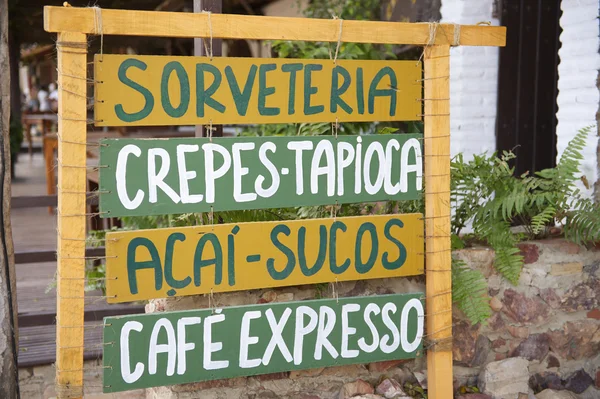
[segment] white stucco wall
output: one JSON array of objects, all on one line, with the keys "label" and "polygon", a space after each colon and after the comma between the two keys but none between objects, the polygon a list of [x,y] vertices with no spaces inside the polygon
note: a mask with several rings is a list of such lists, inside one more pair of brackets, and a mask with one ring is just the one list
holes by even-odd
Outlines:
[{"label": "white stucco wall", "polygon": [[[595,124],[600,98],[596,81],[600,67],[599,40],[599,0],[562,0],[561,6],[563,13],[560,22],[563,32],[560,37],[561,45],[559,52],[558,109],[557,142],[558,158],[568,143],[580,128]],[[496,150],[495,133],[499,49],[484,47],[459,47],[451,49],[451,151],[453,155],[461,151],[468,159],[472,154]],[[493,0],[443,0],[441,8],[442,22],[468,24],[474,24],[480,21],[489,21],[496,26],[500,21],[492,18]],[[594,130],[584,151],[582,170],[592,186],[599,178],[597,151],[598,139]],[[593,187],[586,191],[591,196]]]},{"label": "white stucco wall", "polygon": [[[453,47],[451,51],[451,79],[450,83],[451,91],[451,151],[452,155],[462,152],[467,160],[474,154],[485,152],[494,152],[496,147],[495,128],[497,101],[497,92],[499,49],[490,47]],[[442,22],[466,24],[475,24],[482,21],[489,21],[494,25],[498,25],[499,21],[492,18],[493,0],[443,0],[441,8]]]},{"label": "white stucco wall", "polygon": [[303,10],[308,6],[309,0],[279,0],[271,3],[266,6],[262,9],[264,15],[271,16],[294,17],[303,17]]},{"label": "white stucco wall", "polygon": [[[559,52],[560,62],[558,68],[559,77],[558,84],[559,93],[557,98],[558,108],[557,143],[558,157],[563,152],[568,143],[578,130],[583,127],[596,124],[596,115],[600,99],[600,95],[597,85],[598,71],[600,67],[600,56],[598,52],[600,44],[599,33],[599,0],[562,0],[561,6],[563,13],[560,22],[563,31],[560,37],[561,45]],[[582,170],[592,185],[599,179],[597,153],[598,137],[594,128],[585,149]],[[593,188],[586,192],[591,196]]]}]

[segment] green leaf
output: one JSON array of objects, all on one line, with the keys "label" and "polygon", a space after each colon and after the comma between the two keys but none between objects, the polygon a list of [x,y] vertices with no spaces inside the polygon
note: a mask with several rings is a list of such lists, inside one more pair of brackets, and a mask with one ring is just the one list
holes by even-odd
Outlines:
[{"label": "green leaf", "polygon": [[472,324],[478,324],[476,323],[486,324],[491,314],[490,300],[487,283],[481,271],[470,269],[463,261],[452,258],[452,294],[453,302],[457,304],[458,308],[461,309]]},{"label": "green leaf", "polygon": [[451,237],[451,246],[453,250],[456,250],[465,248],[465,244],[462,238],[460,237],[456,234],[452,234]]},{"label": "green leaf", "polygon": [[381,129],[380,129],[378,133],[381,134],[391,134],[396,132],[400,129],[396,128],[390,127],[385,127]]}]

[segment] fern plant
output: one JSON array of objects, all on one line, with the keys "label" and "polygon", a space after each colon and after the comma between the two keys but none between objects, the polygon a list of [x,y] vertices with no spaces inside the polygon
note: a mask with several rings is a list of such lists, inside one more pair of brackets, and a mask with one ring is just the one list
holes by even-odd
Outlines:
[{"label": "fern plant", "polygon": [[[582,151],[592,127],[587,127],[579,131],[571,141],[562,155],[556,167],[540,171],[531,176],[527,174],[517,177],[509,163],[515,156],[510,152],[504,152],[499,158],[496,154],[475,156],[472,161],[465,163],[460,155],[452,161],[452,198],[456,211],[453,218],[454,234],[458,235],[468,223],[472,223],[474,234],[465,238],[475,238],[491,246],[496,252],[494,267],[513,284],[517,284],[523,263],[523,259],[516,244],[524,239],[534,239],[546,237],[551,227],[561,224],[566,238],[579,244],[600,240],[600,206],[582,194],[576,184],[581,180],[580,163],[583,158]],[[514,233],[511,226],[515,224],[521,225],[525,233]]]},{"label": "fern plant", "polygon": [[487,320],[491,315],[490,298],[489,298],[487,281],[479,270],[474,270],[467,266],[464,261],[452,258],[452,296],[453,300],[462,311],[472,324],[480,323],[485,324]]}]

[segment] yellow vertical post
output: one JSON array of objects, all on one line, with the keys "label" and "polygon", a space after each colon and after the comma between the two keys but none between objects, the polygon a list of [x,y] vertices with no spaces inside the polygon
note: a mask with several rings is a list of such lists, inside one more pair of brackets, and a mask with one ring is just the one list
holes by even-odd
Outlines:
[{"label": "yellow vertical post", "polygon": [[452,301],[451,288],[450,189],[450,130],[449,45],[434,45],[425,48],[424,61],[424,135],[426,220],[426,326],[428,341],[427,363],[429,399],[449,399],[453,397],[452,352]]},{"label": "yellow vertical post", "polygon": [[87,49],[86,35],[81,33],[66,33],[59,33],[57,42],[59,91],[58,116],[58,215],[57,276],[57,325],[56,358],[56,390],[58,398],[71,398],[83,396],[84,294],[85,262],[86,184],[86,149],[87,87],[86,83]]}]

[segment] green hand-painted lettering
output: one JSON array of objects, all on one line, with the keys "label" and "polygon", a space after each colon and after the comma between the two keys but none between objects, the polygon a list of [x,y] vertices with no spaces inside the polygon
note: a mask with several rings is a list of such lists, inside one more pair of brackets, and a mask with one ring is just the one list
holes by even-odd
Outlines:
[{"label": "green hand-painted lettering", "polygon": [[[389,67],[384,67],[375,76],[370,85],[368,97],[368,105],[369,113],[373,115],[374,111],[375,97],[390,97],[390,106],[389,115],[394,117],[396,112],[397,94],[396,90],[397,86],[397,78],[393,69]],[[389,76],[390,79],[389,88],[385,89],[377,89],[378,85],[385,76]]]},{"label": "green hand-painted lettering", "polygon": [[183,233],[174,233],[168,236],[166,245],[165,258],[165,265],[164,267],[165,279],[167,283],[170,287],[177,288],[179,289],[184,288],[190,284],[191,278],[188,276],[182,280],[176,279],[173,275],[172,269],[174,246],[176,241],[185,241],[186,237]]},{"label": "green hand-painted lettering", "polygon": [[364,73],[362,67],[357,67],[356,86],[357,109],[357,110],[360,115],[364,115]]},{"label": "green hand-painted lettering", "polygon": [[143,95],[145,100],[144,107],[139,112],[129,113],[125,112],[122,104],[115,105],[115,115],[121,120],[125,122],[135,122],[143,119],[149,115],[153,109],[154,105],[154,97],[150,91],[136,82],[127,77],[127,71],[130,67],[134,67],[144,71],[147,69],[147,64],[137,59],[128,59],[123,61],[119,67],[118,74],[119,81],[137,91]]},{"label": "green hand-painted lettering", "polygon": [[[346,113],[351,114],[353,110],[345,101],[341,99],[341,95],[345,93],[348,89],[351,83],[351,76],[345,68],[337,66],[332,69],[332,81],[330,101],[330,111],[335,114],[339,105]],[[343,82],[341,88],[339,85],[339,80],[340,74],[343,78]]]},{"label": "green hand-painted lettering", "polygon": [[231,232],[228,236],[228,282],[229,286],[235,286],[235,249],[234,236],[240,231],[240,227],[236,225],[233,228]]},{"label": "green hand-painted lettering", "polygon": [[[163,70],[161,81],[161,101],[164,111],[170,116],[174,118],[179,118],[187,112],[190,99],[190,87],[188,75],[183,66],[178,61],[173,61],[166,64]],[[169,94],[169,80],[173,71],[175,71],[180,85],[180,101],[178,107],[173,107]]]},{"label": "green hand-painted lettering", "polygon": [[272,116],[280,114],[280,108],[276,107],[266,107],[266,97],[275,93],[275,86],[267,87],[266,82],[267,71],[272,71],[276,69],[276,64],[272,63],[269,64],[264,64],[260,65],[259,72],[259,83],[258,102],[258,106],[259,114],[265,116]]},{"label": "green hand-painted lettering", "polygon": [[287,236],[291,234],[290,228],[284,224],[280,224],[273,228],[270,235],[271,240],[274,246],[287,256],[287,263],[284,269],[280,271],[276,270],[274,263],[275,261],[273,258],[269,258],[266,263],[268,272],[273,279],[278,280],[283,280],[289,276],[295,267],[296,261],[293,251],[285,245],[279,241],[278,236],[281,233]]},{"label": "green hand-painted lettering", "polygon": [[251,95],[257,71],[257,65],[252,65],[249,72],[243,91],[241,90],[236,78],[231,67],[227,66],[225,69],[225,74],[228,81],[236,108],[240,116],[244,116],[246,115]]},{"label": "green hand-painted lettering", "polygon": [[[127,250],[127,269],[130,293],[134,295],[138,293],[136,272],[141,269],[154,269],[155,279],[155,290],[159,291],[162,287],[163,280],[161,260],[156,247],[153,242],[146,238],[140,237],[136,237],[129,242]],[[150,261],[136,261],[136,253],[138,247],[143,247],[147,249],[150,255],[151,259]]]},{"label": "green hand-painted lettering", "polygon": [[405,246],[396,238],[392,236],[390,231],[392,226],[397,226],[403,229],[403,222],[398,219],[390,219],[386,224],[384,228],[384,235],[388,240],[392,242],[397,246],[399,251],[399,255],[397,259],[393,261],[388,260],[389,255],[387,251],[383,253],[382,259],[382,263],[385,269],[390,270],[394,270],[399,268],[404,265],[407,257],[407,251]]},{"label": "green hand-painted lettering", "polygon": [[307,265],[305,249],[306,235],[306,227],[301,227],[298,232],[298,258],[300,269],[305,276],[311,276],[320,271],[324,263],[327,249],[327,229],[325,225],[319,225],[319,250],[317,258],[313,266],[309,268]]},{"label": "green hand-painted lettering", "polygon": [[[214,284],[217,285],[221,284],[222,280],[223,255],[221,246],[218,237],[212,233],[207,233],[202,236],[198,242],[194,256],[194,282],[195,286],[201,286],[201,268],[213,265],[215,266],[215,277]],[[213,246],[215,258],[203,259],[204,248],[207,242],[210,242]]]},{"label": "green hand-painted lettering", "polygon": [[341,230],[342,232],[346,232],[347,228],[345,224],[339,221],[335,221],[332,225],[330,229],[330,239],[329,252],[330,270],[335,274],[341,274],[345,272],[351,264],[351,260],[348,258],[340,265],[337,264],[336,255],[337,239],[337,230]]},{"label": "green hand-painted lettering", "polygon": [[[210,107],[221,113],[225,112],[225,106],[216,100],[212,98],[220,86],[222,79],[222,75],[218,68],[210,64],[204,63],[196,64],[196,75],[197,87],[196,94],[197,98],[196,113],[198,117],[204,117],[205,113],[205,105]],[[214,80],[208,88],[205,88],[204,72],[207,72],[213,75]]]},{"label": "green hand-painted lettering", "polygon": [[[362,224],[359,228],[357,233],[355,247],[355,263],[357,272],[363,274],[369,272],[375,264],[378,252],[378,238],[376,228],[374,224],[370,222]],[[363,263],[362,258],[362,242],[364,234],[367,230],[370,234],[371,238],[371,244],[370,246],[371,250],[367,262]]]},{"label": "green hand-painted lettering", "polygon": [[313,71],[319,71],[323,69],[323,65],[315,64],[306,64],[304,71],[304,115],[311,115],[321,113],[324,111],[324,105],[311,105],[311,96],[319,91],[317,86],[312,86],[312,79],[311,75]]},{"label": "green hand-painted lettering", "polygon": [[296,85],[296,76],[297,72],[302,70],[304,64],[298,63],[293,63],[289,64],[283,64],[281,68],[283,72],[290,72],[289,87],[288,110],[288,115],[292,115],[295,114],[295,107]]}]

